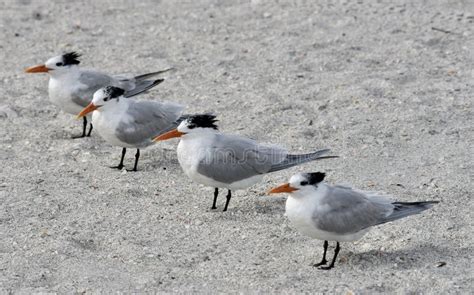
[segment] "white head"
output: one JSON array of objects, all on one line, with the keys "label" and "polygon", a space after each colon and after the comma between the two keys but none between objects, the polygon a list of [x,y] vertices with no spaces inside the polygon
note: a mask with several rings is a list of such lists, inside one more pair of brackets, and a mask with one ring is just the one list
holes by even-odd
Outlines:
[{"label": "white head", "polygon": [[218,130],[218,126],[214,123],[218,120],[216,120],[216,116],[211,114],[201,114],[197,115],[193,115],[189,116],[180,122],[177,128],[173,130],[156,137],[154,140],[159,141],[165,140],[176,137],[180,137],[185,136],[189,134],[200,134],[204,133],[215,132]]},{"label": "white head", "polygon": [[81,62],[77,59],[81,56],[75,52],[71,52],[62,55],[53,57],[47,60],[45,64],[32,67],[26,69],[26,73],[32,73],[47,72],[52,75],[56,75],[64,72],[76,67]]},{"label": "white head", "polygon": [[121,88],[112,86],[106,86],[96,91],[93,96],[92,102],[96,107],[100,107],[104,106],[118,103],[123,96],[125,92],[125,90]]},{"label": "white head", "polygon": [[297,197],[304,196],[316,191],[318,187],[323,181],[325,177],[325,173],[319,172],[315,172],[313,173],[302,173],[296,174],[291,177],[289,182],[273,189],[269,191],[269,194],[276,193],[285,193],[283,192],[289,193],[291,197]]},{"label": "white head", "polygon": [[107,86],[102,88],[101,88],[94,93],[93,98],[90,104],[86,107],[78,114],[78,118],[82,117],[95,110],[100,109],[106,109],[114,105],[118,104],[121,99],[124,99],[123,94],[124,96],[125,91],[124,89],[112,86]]},{"label": "white head", "polygon": [[201,114],[199,115],[194,115],[190,116],[181,122],[177,128],[178,131],[186,134],[218,130],[218,126],[215,124],[217,121],[215,115],[209,114]]}]

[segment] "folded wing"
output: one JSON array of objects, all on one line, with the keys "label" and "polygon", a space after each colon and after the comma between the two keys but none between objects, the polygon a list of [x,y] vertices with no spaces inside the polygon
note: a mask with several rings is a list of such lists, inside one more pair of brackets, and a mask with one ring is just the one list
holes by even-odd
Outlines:
[{"label": "folded wing", "polygon": [[117,86],[118,85],[113,85],[114,81],[111,77],[105,74],[98,72],[85,70],[80,73],[78,87],[74,90],[72,94],[72,98],[73,102],[85,108],[92,100],[94,93],[99,89],[106,86],[112,85]]},{"label": "folded wing", "polygon": [[369,199],[363,194],[350,188],[339,186],[332,187],[327,185],[328,190],[319,207],[315,212],[312,218],[313,221],[318,228],[325,231],[340,234],[348,234],[355,233],[374,225],[379,224],[393,211],[394,206],[388,201],[383,201],[381,197],[374,200]]},{"label": "folded wing", "polygon": [[160,134],[165,130],[168,130],[170,126],[174,124],[176,120],[180,117],[184,107],[178,104],[166,102],[144,101],[138,101],[130,100],[130,104],[125,117],[119,125],[116,131],[116,136],[122,141],[130,144],[147,146],[152,143],[152,138]]},{"label": "folded wing", "polygon": [[275,164],[283,161],[288,152],[280,147],[263,145],[249,139],[232,135],[216,134],[213,141],[212,145],[206,150],[205,155],[198,165],[198,172],[203,175],[223,183],[231,183],[243,180],[261,174],[267,173],[271,168]]}]

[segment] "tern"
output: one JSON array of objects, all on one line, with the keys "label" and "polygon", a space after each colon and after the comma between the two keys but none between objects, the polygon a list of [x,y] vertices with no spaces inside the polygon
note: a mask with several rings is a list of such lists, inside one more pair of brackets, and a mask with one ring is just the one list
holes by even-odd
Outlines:
[{"label": "tern", "polygon": [[[119,75],[113,76],[93,70],[83,69],[78,66],[80,63],[79,59],[80,55],[75,52],[71,52],[48,59],[45,64],[34,66],[26,69],[26,73],[48,73],[50,76],[48,89],[50,101],[57,106],[64,112],[75,115],[90,103],[94,93],[99,89],[106,86],[117,86],[126,90],[125,97],[131,97],[148,90],[164,81],[162,80],[148,80],[149,78],[168,71],[172,69],[164,70],[132,77],[127,77],[124,75]],[[86,133],[87,125],[87,117],[83,117],[83,134],[72,138],[89,137],[93,127],[92,123],[88,133]]]},{"label": "tern", "polygon": [[92,112],[92,123],[101,137],[107,142],[112,145],[122,147],[122,153],[120,165],[112,167],[120,170],[124,167],[123,163],[126,152],[126,148],[136,148],[135,163],[132,171],[137,171],[137,167],[140,154],[140,149],[153,144],[152,137],[156,136],[177,126],[175,122],[179,119],[182,111],[184,107],[174,103],[150,101],[137,101],[124,96],[126,90],[112,86],[107,86],[96,91],[90,104],[86,107],[78,114],[77,118],[83,117]]},{"label": "tern", "polygon": [[324,156],[330,149],[319,150],[313,153],[297,155],[288,154],[286,150],[277,146],[260,144],[253,140],[238,136],[219,133],[215,116],[208,114],[201,115],[191,115],[180,122],[177,128],[158,136],[154,140],[159,141],[177,137],[181,138],[177,148],[178,160],[186,175],[193,180],[201,184],[215,188],[212,209],[216,209],[216,204],[219,188],[227,189],[226,203],[223,211],[227,210],[231,197],[231,191],[250,187],[260,181],[265,174],[288,168],[311,161],[329,158],[335,158],[335,156]]},{"label": "tern", "polygon": [[[432,207],[437,201],[407,202],[400,202],[392,201],[388,197],[372,192],[367,192],[344,186],[332,186],[323,182],[326,174],[319,172],[313,173],[302,173],[292,176],[289,182],[273,189],[268,193],[290,193],[286,203],[286,215],[296,229],[309,237],[324,240],[324,249],[322,261],[313,266],[327,270],[333,268],[340,249],[340,242],[348,242],[358,240],[374,226],[399,219],[419,213]],[[336,241],[336,246],[332,262],[327,266],[326,254],[328,246],[328,241]]]}]

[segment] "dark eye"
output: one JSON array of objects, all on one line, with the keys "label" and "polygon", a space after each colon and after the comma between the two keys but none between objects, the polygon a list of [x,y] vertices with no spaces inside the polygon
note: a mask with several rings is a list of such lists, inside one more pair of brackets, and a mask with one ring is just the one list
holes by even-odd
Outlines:
[{"label": "dark eye", "polygon": [[193,129],[197,126],[193,124],[189,124],[191,125],[188,125],[188,126],[189,129]]},{"label": "dark eye", "polygon": [[106,97],[102,100],[107,101],[111,98],[110,97]]},{"label": "dark eye", "polygon": [[307,185],[308,185],[308,181],[303,181],[299,183],[301,184],[300,185],[304,186]]},{"label": "dark eye", "polygon": [[57,64],[56,62],[56,66],[63,66],[63,63],[62,62],[58,62]]}]

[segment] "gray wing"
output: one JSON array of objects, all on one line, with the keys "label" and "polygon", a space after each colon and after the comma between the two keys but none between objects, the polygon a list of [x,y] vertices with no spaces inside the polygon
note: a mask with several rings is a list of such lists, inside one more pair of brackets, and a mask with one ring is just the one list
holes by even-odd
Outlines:
[{"label": "gray wing", "polygon": [[134,77],[130,74],[118,74],[120,75],[115,75],[111,78],[114,80],[115,84],[114,86],[120,87],[126,91],[130,91],[134,89],[136,86],[136,81]]},{"label": "gray wing", "polygon": [[156,80],[147,80],[137,81],[135,88],[125,92],[124,96],[128,98],[142,93],[160,84],[165,80],[163,79],[158,79]]},{"label": "gray wing", "polygon": [[125,96],[128,97],[136,95],[145,91],[163,82],[163,80],[145,80],[141,77],[149,77],[166,71],[156,72],[140,76],[134,77],[130,75],[118,75],[112,76],[99,72],[91,70],[83,70],[79,77],[80,86],[73,92],[72,99],[75,103],[84,107],[88,105],[92,100],[94,93],[99,89],[106,86],[114,86],[122,88],[126,91]]},{"label": "gray wing", "polygon": [[313,214],[312,219],[316,226],[322,230],[339,234],[344,234],[355,233],[369,227],[380,223],[389,214],[393,211],[393,206],[388,201],[384,202],[377,200],[372,200],[368,198],[363,194],[346,187],[336,186],[335,187],[327,186],[328,192],[321,202],[318,210]]},{"label": "gray wing", "polygon": [[114,85],[115,80],[109,76],[105,74],[98,72],[86,70],[82,71],[79,77],[80,86],[73,91],[72,98],[73,102],[84,107],[86,107],[92,100],[94,93],[99,89],[106,86]]},{"label": "gray wing", "polygon": [[294,155],[288,154],[283,161],[272,166],[269,172],[273,172],[293,167],[294,166],[298,165],[312,161],[323,159],[336,158],[338,158],[338,156],[323,156],[326,154],[331,150],[327,149],[324,149],[311,153]]},{"label": "gray wing", "polygon": [[285,157],[287,153],[284,149],[274,146],[266,146],[249,139],[232,135],[216,134],[212,145],[206,151],[205,156],[200,162],[197,169],[199,173],[222,183],[231,183],[261,174],[267,173],[275,163],[281,162]]},{"label": "gray wing", "polygon": [[115,86],[121,87],[122,89],[126,90],[125,97],[131,97],[146,91],[154,87],[164,81],[164,79],[158,79],[146,80],[148,79],[161,74],[174,70],[172,67],[167,69],[148,73],[136,76],[135,77],[129,74],[114,75],[113,78],[117,84]]},{"label": "gray wing", "polygon": [[169,129],[169,126],[174,124],[174,123],[179,117],[184,108],[183,106],[177,104],[165,102],[165,103],[150,101],[136,101],[129,99],[130,103],[126,115],[125,119],[121,121],[116,131],[116,135],[121,141],[138,146],[146,146],[152,143],[152,138]]}]

